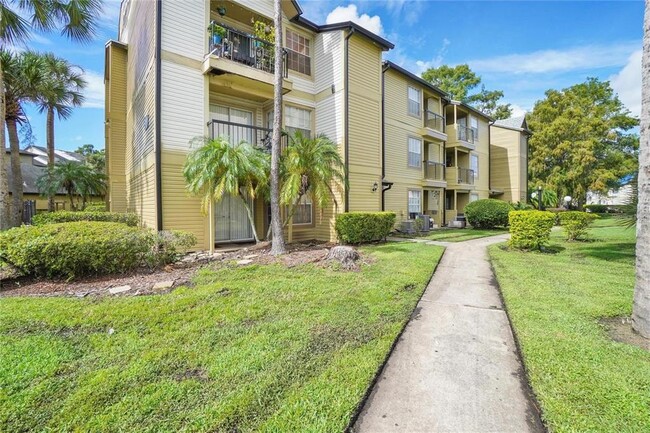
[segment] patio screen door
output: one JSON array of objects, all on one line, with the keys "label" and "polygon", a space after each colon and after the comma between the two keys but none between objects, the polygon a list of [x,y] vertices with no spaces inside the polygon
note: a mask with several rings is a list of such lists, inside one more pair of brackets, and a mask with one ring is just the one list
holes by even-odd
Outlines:
[{"label": "patio screen door", "polygon": [[253,129],[245,126],[253,126],[253,112],[233,108],[219,105],[214,105],[211,107],[212,119],[216,121],[217,135],[227,139],[232,144],[240,143],[243,140],[254,145],[254,141]]}]

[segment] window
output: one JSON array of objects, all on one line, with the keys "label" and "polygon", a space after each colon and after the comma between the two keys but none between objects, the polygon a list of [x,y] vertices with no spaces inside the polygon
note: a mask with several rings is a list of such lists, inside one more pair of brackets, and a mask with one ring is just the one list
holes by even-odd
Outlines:
[{"label": "window", "polygon": [[471,170],[473,170],[475,179],[478,178],[479,172],[479,156],[476,154],[471,154],[470,157],[470,166]]},{"label": "window", "polygon": [[408,208],[409,216],[412,218],[421,213],[421,191],[417,190],[408,190]]},{"label": "window", "polygon": [[309,39],[302,36],[290,30],[286,30],[286,48],[288,52],[287,62],[288,60],[288,68],[294,71],[307,75],[311,75],[310,43]]},{"label": "window", "polygon": [[303,224],[312,224],[313,207],[312,202],[310,197],[303,195],[300,200],[296,208],[292,218],[294,225]]},{"label": "window", "polygon": [[470,197],[469,202],[473,202],[479,200],[479,198],[478,194],[474,193],[473,193],[469,195],[471,196]]},{"label": "window", "polygon": [[478,136],[479,131],[478,122],[478,118],[471,115],[470,120],[470,125],[471,129],[473,132],[473,138],[475,141],[478,140],[479,134]]},{"label": "window", "polygon": [[421,112],[421,94],[420,90],[410,86],[408,88],[408,114],[419,117]]},{"label": "window", "polygon": [[285,106],[285,126],[287,131],[292,135],[298,131],[302,133],[307,138],[311,137],[311,111],[305,109],[289,106]]},{"label": "window", "polygon": [[408,142],[408,165],[411,167],[415,167],[420,168],[422,164],[421,153],[422,141],[416,138],[409,137]]}]

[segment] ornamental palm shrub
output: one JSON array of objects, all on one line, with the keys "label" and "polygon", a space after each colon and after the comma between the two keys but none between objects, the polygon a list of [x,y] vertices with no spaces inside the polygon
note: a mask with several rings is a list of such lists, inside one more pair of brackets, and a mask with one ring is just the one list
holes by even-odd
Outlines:
[{"label": "ornamental palm shrub", "polygon": [[532,211],[511,211],[509,214],[509,221],[511,238],[508,245],[516,249],[529,250],[538,250],[547,245],[550,240],[551,230],[555,222],[555,214],[545,211]]},{"label": "ornamental palm shrub", "polygon": [[74,161],[66,161],[57,164],[52,168],[48,168],[47,172],[37,179],[37,186],[42,196],[53,197],[62,190],[65,192],[69,199],[72,211],[84,207],[91,195],[101,195],[105,194],[107,187],[107,178],[105,174],[85,164]]},{"label": "ornamental palm shrub", "polygon": [[597,214],[577,211],[566,211],[558,214],[559,220],[564,232],[567,241],[574,241],[586,235],[589,227],[595,219],[599,218]]},{"label": "ornamental palm shrub", "polygon": [[465,207],[463,211],[468,223],[474,228],[489,229],[500,227],[504,227],[508,225],[508,214],[512,208],[508,203],[500,200],[492,199],[482,199],[468,203]]}]

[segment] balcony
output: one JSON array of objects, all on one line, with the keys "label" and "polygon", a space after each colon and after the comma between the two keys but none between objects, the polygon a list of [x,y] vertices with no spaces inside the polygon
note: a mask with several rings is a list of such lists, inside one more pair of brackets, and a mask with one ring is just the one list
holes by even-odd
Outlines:
[{"label": "balcony", "polygon": [[473,129],[463,125],[457,124],[449,124],[447,127],[448,138],[447,145],[448,148],[457,146],[469,150],[476,150],[476,141],[475,132]]},{"label": "balcony", "polygon": [[446,168],[444,164],[439,162],[429,161],[424,161],[424,175],[423,186],[428,187],[446,187],[447,183],[445,179],[445,174]]},{"label": "balcony", "polygon": [[442,141],[447,141],[447,135],[445,132],[445,121],[444,117],[438,114],[431,111],[425,111],[424,121],[424,125],[422,135],[426,137]]},{"label": "balcony", "polygon": [[[209,50],[203,63],[203,72],[216,75],[220,85],[242,91],[251,90],[272,95],[275,67],[275,49],[274,45],[245,32],[212,20],[208,33],[208,46]],[[292,83],[286,79],[288,75],[286,53],[283,49],[283,74],[285,78],[283,85],[285,93],[292,90]]]},{"label": "balcony", "polygon": [[[245,124],[216,120],[211,120],[208,124],[210,138],[213,139],[219,137],[224,138],[232,144],[240,143],[241,141],[245,141],[256,147],[271,151],[272,129],[260,127]],[[288,140],[287,134],[283,132],[281,139],[281,148],[286,147]]]},{"label": "balcony", "polygon": [[458,167],[457,170],[457,176],[458,184],[463,185],[474,185],[474,181],[475,179],[474,174],[474,170],[465,168]]}]

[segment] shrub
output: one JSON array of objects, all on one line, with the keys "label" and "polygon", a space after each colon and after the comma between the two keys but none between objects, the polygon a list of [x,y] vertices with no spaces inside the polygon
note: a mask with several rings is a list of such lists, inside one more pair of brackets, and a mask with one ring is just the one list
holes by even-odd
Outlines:
[{"label": "shrub", "polygon": [[555,218],[553,213],[545,211],[511,211],[509,214],[509,219],[511,238],[508,244],[514,248],[527,250],[536,249],[541,249],[542,246],[547,245],[550,239],[551,230],[554,224]]},{"label": "shrub", "polygon": [[73,278],[85,275],[124,272],[137,267],[159,265],[168,263],[176,258],[177,249],[195,242],[193,235],[181,232],[161,233],[113,222],[94,222],[80,221],[76,222],[48,224],[40,226],[24,226],[8,230],[0,234],[0,258],[27,274],[39,276]]},{"label": "shrub", "polygon": [[524,202],[519,201],[515,203],[510,203],[512,210],[534,210],[533,206],[529,204]]},{"label": "shrub", "polygon": [[107,210],[106,203],[102,202],[93,202],[86,204],[85,209],[84,207],[83,211],[88,212],[106,212]]},{"label": "shrub", "polygon": [[508,226],[508,212],[512,209],[509,203],[500,200],[492,199],[482,199],[467,204],[464,209],[464,214],[469,224],[475,228],[484,228],[489,229],[502,226],[503,227]]},{"label": "shrub", "polygon": [[340,241],[344,243],[355,244],[366,242],[376,241],[385,239],[392,229],[395,223],[395,213],[391,212],[350,212],[337,215],[336,218],[335,229]]},{"label": "shrub", "polygon": [[564,231],[567,241],[573,241],[585,235],[589,227],[598,216],[596,214],[577,211],[568,211],[559,214],[560,224]]},{"label": "shrub", "polygon": [[122,213],[99,211],[60,211],[56,212],[50,212],[40,213],[34,216],[32,220],[32,225],[40,225],[71,222],[86,221],[111,222],[121,223],[134,227],[139,225],[139,219],[137,215],[133,213]]}]

